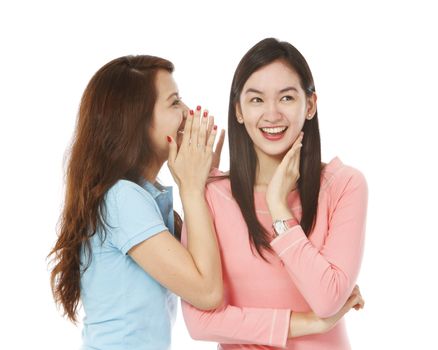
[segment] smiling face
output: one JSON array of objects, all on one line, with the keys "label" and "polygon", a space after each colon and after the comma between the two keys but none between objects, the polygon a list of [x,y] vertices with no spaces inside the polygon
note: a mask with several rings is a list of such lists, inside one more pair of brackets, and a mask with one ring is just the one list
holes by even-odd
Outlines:
[{"label": "smiling face", "polygon": [[236,112],[238,122],[244,125],[254,145],[258,157],[265,155],[278,158],[284,156],[298,136],[304,124],[305,120],[313,118],[316,111],[316,94],[307,97],[300,83],[299,75],[288,65],[282,61],[277,60],[263,67],[252,74],[243,86]]},{"label": "smiling face", "polygon": [[187,106],[182,102],[178,92],[177,86],[171,74],[164,70],[159,70],[156,75],[156,85],[157,97],[154,108],[152,125],[150,135],[153,144],[160,161],[165,161],[168,157],[169,146],[167,140],[167,136],[170,136],[180,144],[182,139],[182,135],[179,131],[183,130],[185,122],[184,112],[187,112]]}]

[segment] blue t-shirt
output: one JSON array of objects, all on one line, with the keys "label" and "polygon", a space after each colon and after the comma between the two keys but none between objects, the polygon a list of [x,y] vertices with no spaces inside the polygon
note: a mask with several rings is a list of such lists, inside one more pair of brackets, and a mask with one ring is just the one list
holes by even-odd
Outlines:
[{"label": "blue t-shirt", "polygon": [[[83,350],[125,350],[158,350],[170,348],[171,329],[176,315],[176,296],[160,284],[143,270],[127,253],[134,246],[158,233],[167,230],[173,233],[174,227],[172,193],[172,187],[155,186],[146,181],[140,186],[128,180],[120,180],[111,187],[105,196],[107,235],[103,243],[98,232],[91,238],[92,254],[91,266],[81,275],[81,299],[85,312],[83,332]],[[82,255],[82,261],[86,262],[87,256],[85,249]]]}]

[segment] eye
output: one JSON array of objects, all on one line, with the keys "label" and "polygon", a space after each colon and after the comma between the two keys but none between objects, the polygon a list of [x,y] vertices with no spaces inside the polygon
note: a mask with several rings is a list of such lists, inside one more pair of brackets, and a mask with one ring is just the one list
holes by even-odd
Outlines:
[{"label": "eye", "polygon": [[250,102],[253,102],[258,103],[263,102],[261,98],[257,97],[252,97],[254,98],[250,99]]},{"label": "eye", "polygon": [[294,97],[289,95],[285,95],[287,96],[283,96],[281,99],[281,101],[290,101],[294,100]]},{"label": "eye", "polygon": [[182,98],[180,97],[176,99],[172,102],[172,106],[178,106],[181,102]]}]

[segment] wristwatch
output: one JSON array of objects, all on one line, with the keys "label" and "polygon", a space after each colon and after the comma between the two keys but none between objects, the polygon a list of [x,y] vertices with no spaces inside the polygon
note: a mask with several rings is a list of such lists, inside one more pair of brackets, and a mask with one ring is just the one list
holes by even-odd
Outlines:
[{"label": "wristwatch", "polygon": [[292,219],[282,220],[283,219],[276,220],[273,222],[273,226],[274,230],[277,235],[277,236],[282,234],[284,233],[294,226],[298,225],[299,224],[297,220],[294,218],[290,218]]}]

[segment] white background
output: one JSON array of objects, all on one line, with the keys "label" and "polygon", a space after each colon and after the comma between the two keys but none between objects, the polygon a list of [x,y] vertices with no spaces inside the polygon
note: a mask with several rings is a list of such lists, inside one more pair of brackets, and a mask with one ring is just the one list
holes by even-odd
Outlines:
[{"label": "white background", "polygon": [[[324,162],[338,155],[342,161],[359,169],[366,175],[369,187],[369,205],[366,248],[359,283],[366,302],[366,309],[347,315],[350,338],[354,349],[438,349],[436,335],[437,319],[437,203],[436,175],[437,125],[437,12],[429,1],[252,1],[231,2],[157,1],[26,1],[2,2],[0,6],[0,82],[1,228],[0,349],[79,349],[81,325],[76,327],[61,317],[51,298],[46,257],[56,238],[55,227],[61,209],[63,192],[63,157],[72,135],[80,97],[89,79],[107,61],[126,54],[151,54],[170,58],[176,65],[175,77],[184,100],[191,106],[201,104],[217,115],[219,127],[225,127],[229,90],[235,67],[245,52],[259,40],[271,36],[291,42],[305,55],[313,72],[316,84]],[[173,336],[174,349],[215,349],[215,344],[191,341],[179,313]],[[224,148],[221,169],[228,170],[228,148]],[[173,184],[166,167],[160,176],[164,183]]]}]

